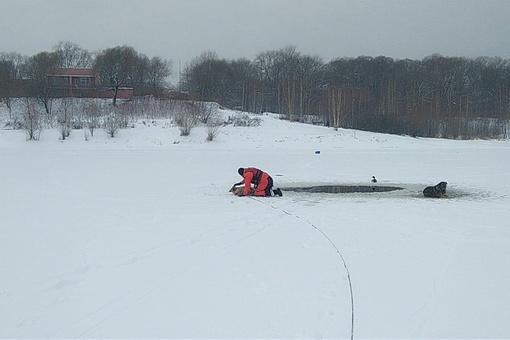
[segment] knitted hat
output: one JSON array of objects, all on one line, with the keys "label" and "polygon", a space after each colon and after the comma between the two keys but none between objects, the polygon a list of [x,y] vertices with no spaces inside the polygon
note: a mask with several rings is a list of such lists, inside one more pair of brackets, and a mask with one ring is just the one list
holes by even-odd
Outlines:
[{"label": "knitted hat", "polygon": [[238,171],[239,175],[243,176],[244,172],[244,168],[239,168]]}]

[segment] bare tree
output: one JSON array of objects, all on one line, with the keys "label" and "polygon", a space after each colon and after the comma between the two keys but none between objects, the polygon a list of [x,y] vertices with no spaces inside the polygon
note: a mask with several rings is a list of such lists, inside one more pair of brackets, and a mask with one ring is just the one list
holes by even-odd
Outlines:
[{"label": "bare tree", "polygon": [[283,68],[282,89],[282,98],[284,103],[284,107],[291,121],[292,121],[296,111],[296,106],[298,98],[298,91],[297,87],[298,83],[298,74],[300,67],[301,54],[297,52],[295,46],[288,46],[279,51],[280,57],[284,64]]},{"label": "bare tree", "polygon": [[25,63],[27,58],[18,53],[2,53],[0,55],[0,100],[5,104],[9,111],[9,119],[12,120],[12,108],[13,98],[18,97],[20,92],[21,84],[21,66]]},{"label": "bare tree", "polygon": [[229,66],[226,60],[219,59],[217,54],[211,51],[207,51],[200,54],[200,56],[194,59],[188,67],[184,70],[183,77],[183,85],[186,90],[195,97],[197,97],[201,100],[209,101],[222,102],[223,98],[222,93],[229,90],[225,81],[229,73]]},{"label": "bare tree", "polygon": [[92,54],[88,51],[82,48],[77,44],[67,41],[59,41],[54,47],[54,52],[57,56],[58,62],[58,66],[64,68],[90,68],[92,65]]},{"label": "bare tree", "polygon": [[163,86],[165,85],[165,81],[168,77],[172,75],[172,62],[163,60],[159,57],[152,57],[148,63],[147,76],[146,80],[148,85],[154,87],[154,88]]},{"label": "bare tree", "polygon": [[303,55],[299,57],[298,82],[298,101],[297,110],[300,118],[304,115],[310,115],[312,103],[316,97],[321,84],[323,80],[323,66],[324,64],[321,58],[317,56],[309,56]]},{"label": "bare tree", "polygon": [[333,119],[333,126],[335,130],[339,128],[342,121],[347,117],[348,111],[348,101],[346,104],[345,96],[346,98],[345,92],[342,88],[330,87],[328,90],[328,104],[330,115]]},{"label": "bare tree", "polygon": [[51,115],[52,93],[52,89],[51,85],[47,80],[48,70],[57,66],[57,56],[55,53],[41,52],[29,58],[23,66],[23,76],[28,79],[28,94],[37,98],[37,99],[44,107],[47,115]]},{"label": "bare tree", "polygon": [[11,117],[12,108],[12,104],[11,100],[13,95],[13,85],[15,80],[14,73],[14,67],[11,61],[4,60],[0,60],[0,101],[4,102],[8,109]]},{"label": "bare tree", "polygon": [[126,86],[132,86],[137,76],[137,68],[140,63],[141,58],[133,47],[125,46],[119,46],[112,48],[108,48],[97,55],[95,60],[94,67],[99,72],[102,84],[108,86],[112,92],[113,96],[113,105],[116,106],[119,88]]},{"label": "bare tree", "polygon": [[283,71],[283,64],[280,59],[278,51],[273,50],[260,53],[256,56],[255,63],[259,71],[261,79],[264,85],[264,109],[272,111],[280,114],[282,113],[281,92],[281,79]]},{"label": "bare tree", "polygon": [[150,60],[145,54],[138,53],[134,61],[133,68],[133,74],[131,83],[135,87],[143,90],[138,92],[145,94],[143,88],[147,82],[147,73],[148,67]]},{"label": "bare tree", "polygon": [[0,101],[5,104],[9,111],[9,124],[13,124],[12,107],[14,98],[19,97],[21,86],[21,66],[25,63],[27,58],[18,53],[2,53],[0,55]]},{"label": "bare tree", "polygon": [[231,69],[232,67],[234,92],[235,96],[233,99],[235,102],[234,108],[239,108],[243,111],[256,112],[260,112],[261,110],[263,95],[263,88],[259,70],[254,63],[247,59],[242,58],[230,62]]}]

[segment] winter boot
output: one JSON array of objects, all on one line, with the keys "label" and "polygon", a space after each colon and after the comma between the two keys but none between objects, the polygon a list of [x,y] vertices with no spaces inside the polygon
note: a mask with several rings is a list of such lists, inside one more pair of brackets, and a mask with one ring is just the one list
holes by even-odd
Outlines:
[{"label": "winter boot", "polygon": [[283,196],[282,192],[280,188],[276,188],[278,189],[273,189],[273,190],[274,195],[281,196],[279,197]]}]

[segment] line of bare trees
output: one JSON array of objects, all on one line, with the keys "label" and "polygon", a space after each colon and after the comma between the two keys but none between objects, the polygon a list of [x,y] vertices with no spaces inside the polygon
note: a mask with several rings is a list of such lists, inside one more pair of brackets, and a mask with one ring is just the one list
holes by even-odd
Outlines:
[{"label": "line of bare trees", "polygon": [[253,112],[269,111],[278,113],[287,119],[333,126],[417,136],[446,137],[452,138],[497,137],[508,138],[510,113],[510,61],[499,58],[481,57],[474,59],[433,55],[420,60],[396,60],[386,57],[339,58],[325,63],[320,57],[301,54],[293,46],[259,53],[253,61],[245,59],[231,60],[220,59],[214,52],[205,52],[195,59],[184,71],[181,86],[197,99],[215,101],[223,105]]},{"label": "line of bare trees", "polygon": [[[301,54],[293,45],[281,49],[261,52],[252,60],[244,59],[228,60],[219,58],[215,52],[203,52],[184,69],[179,86],[194,100],[215,102],[227,107],[253,112],[278,112],[282,118],[323,125],[419,136],[434,136],[454,138],[495,137],[508,137],[510,114],[510,61],[495,57],[464,58],[433,55],[420,60],[395,60],[384,56],[376,57],[338,58],[326,63],[320,57]],[[136,95],[163,92],[168,85],[165,81],[172,71],[172,64],[157,57],[150,59],[130,46],[119,46],[92,53],[71,42],[60,42],[49,52],[42,52],[30,57],[24,57],[16,53],[0,53],[0,99],[10,110],[12,98],[23,96],[36,98],[48,115],[52,112],[52,98],[57,95],[46,78],[49,69],[55,67],[93,67],[99,72],[102,85],[112,91],[115,106],[119,88],[125,86],[133,87]]]},{"label": "line of bare trees", "polygon": [[46,51],[27,57],[15,52],[8,53],[0,52],[0,99],[11,111],[11,103],[13,98],[22,97],[34,97],[44,108],[47,114],[51,113],[51,108],[52,99],[60,95],[57,88],[48,80],[48,73],[51,68],[93,68],[99,72],[101,86],[111,90],[113,99],[113,105],[116,105],[118,91],[120,87],[133,87],[136,95],[155,94],[161,93],[168,86],[167,79],[172,74],[172,63],[159,57],[150,58],[129,46],[119,46],[92,53],[74,43],[66,41],[60,42],[54,46],[52,51]]}]

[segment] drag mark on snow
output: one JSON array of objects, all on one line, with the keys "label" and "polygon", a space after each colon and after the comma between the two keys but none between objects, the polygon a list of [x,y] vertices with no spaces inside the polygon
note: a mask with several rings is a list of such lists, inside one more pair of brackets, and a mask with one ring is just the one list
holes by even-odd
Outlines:
[{"label": "drag mark on snow", "polygon": [[[328,237],[326,233],[315,225],[306,219],[302,219],[304,221],[315,230],[322,234],[325,239],[332,245],[336,252],[339,256],[342,262],[347,274],[347,278],[349,285],[350,296],[351,302],[351,334],[350,339],[352,340],[354,337],[354,322],[355,318],[354,309],[354,302],[352,282],[349,269],[345,260],[339,249],[332,240]],[[301,220],[301,216],[295,215],[297,214],[290,213],[283,209],[281,209],[269,203],[263,201],[254,197],[248,197],[251,199],[270,207],[275,210],[278,210],[290,216],[294,216],[296,218]]]}]

